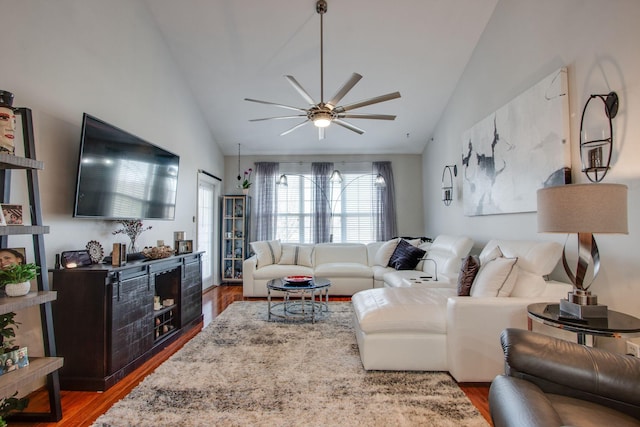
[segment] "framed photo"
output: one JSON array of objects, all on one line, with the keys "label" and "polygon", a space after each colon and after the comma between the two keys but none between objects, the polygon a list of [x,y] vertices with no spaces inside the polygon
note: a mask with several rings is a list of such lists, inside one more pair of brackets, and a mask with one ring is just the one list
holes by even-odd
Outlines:
[{"label": "framed photo", "polygon": [[0,226],[5,226],[7,225],[2,211],[0,208]]},{"label": "framed photo", "polygon": [[23,225],[23,220],[22,205],[6,204],[0,204],[1,208],[4,218],[6,225]]},{"label": "framed photo", "polygon": [[26,252],[25,248],[0,248],[0,268],[4,269],[8,266],[16,264],[26,264]]}]

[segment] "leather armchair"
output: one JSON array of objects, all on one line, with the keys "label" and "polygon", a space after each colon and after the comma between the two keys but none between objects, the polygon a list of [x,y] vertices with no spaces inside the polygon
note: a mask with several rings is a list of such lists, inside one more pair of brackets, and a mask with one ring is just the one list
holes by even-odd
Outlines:
[{"label": "leather armchair", "polygon": [[640,359],[595,348],[520,329],[504,329],[500,338],[505,358],[505,374],[495,378],[490,388],[489,396],[490,412],[495,427],[512,426],[525,427],[542,426],[546,427],[567,425],[576,426],[640,426]]}]

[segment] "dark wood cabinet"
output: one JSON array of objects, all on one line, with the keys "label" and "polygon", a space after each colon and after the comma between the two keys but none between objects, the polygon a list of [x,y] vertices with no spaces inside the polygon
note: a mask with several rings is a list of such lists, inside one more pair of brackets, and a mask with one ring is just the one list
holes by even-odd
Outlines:
[{"label": "dark wood cabinet", "polygon": [[[65,358],[65,365],[60,371],[60,381],[62,389],[75,390],[106,390],[140,365],[171,341],[202,322],[202,298],[201,253],[174,256],[159,260],[133,262],[121,267],[114,267],[107,265],[94,265],[82,268],[53,270],[53,288],[58,292],[58,299],[53,306],[53,315],[56,326],[56,339],[59,354]],[[154,309],[154,296],[158,296],[162,307]]]}]

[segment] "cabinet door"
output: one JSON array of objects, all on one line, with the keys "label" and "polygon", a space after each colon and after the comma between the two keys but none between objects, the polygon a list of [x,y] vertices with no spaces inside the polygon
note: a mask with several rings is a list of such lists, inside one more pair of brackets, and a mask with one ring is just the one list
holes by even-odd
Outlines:
[{"label": "cabinet door", "polygon": [[199,255],[192,259],[185,259],[182,282],[181,311],[181,327],[185,326],[190,322],[199,318],[202,313],[202,287],[201,264],[201,259]]},{"label": "cabinet door", "polygon": [[112,284],[112,300],[111,338],[109,372],[111,374],[127,365],[152,347],[153,343],[153,291],[147,274],[136,277],[117,281]]}]

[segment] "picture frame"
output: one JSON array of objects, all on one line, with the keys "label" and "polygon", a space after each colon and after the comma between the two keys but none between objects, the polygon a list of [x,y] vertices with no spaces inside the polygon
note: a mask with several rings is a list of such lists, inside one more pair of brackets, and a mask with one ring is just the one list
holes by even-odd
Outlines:
[{"label": "picture frame", "polygon": [[4,268],[10,265],[16,264],[18,263],[23,264],[27,264],[26,249],[24,248],[0,248],[0,268]]},{"label": "picture frame", "polygon": [[76,250],[74,251],[65,251],[61,253],[61,262],[64,268],[68,269],[71,268],[82,267],[87,266],[92,264],[92,261],[88,251],[86,250]]},{"label": "picture frame", "polygon": [[23,210],[22,205],[14,204],[0,204],[5,223],[5,225],[23,225]]},{"label": "picture frame", "polygon": [[1,209],[0,210],[0,226],[6,226],[7,224]]}]

